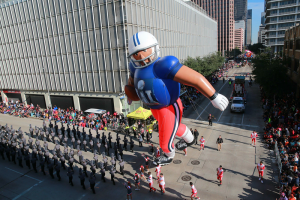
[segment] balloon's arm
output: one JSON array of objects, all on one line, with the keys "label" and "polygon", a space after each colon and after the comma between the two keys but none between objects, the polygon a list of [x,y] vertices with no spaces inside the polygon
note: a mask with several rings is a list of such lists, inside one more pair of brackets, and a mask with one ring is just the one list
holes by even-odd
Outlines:
[{"label": "balloon's arm", "polygon": [[134,83],[134,79],[130,76],[129,75],[128,83],[125,87],[124,89],[126,96],[127,94],[128,99],[128,103],[132,104],[131,103],[131,101],[138,101],[140,100],[135,90]]},{"label": "balloon's arm", "polygon": [[183,65],[175,75],[173,80],[182,84],[184,84],[195,88],[205,96],[208,98],[212,97],[215,93],[216,91],[206,78],[202,75],[194,70],[184,65]]}]

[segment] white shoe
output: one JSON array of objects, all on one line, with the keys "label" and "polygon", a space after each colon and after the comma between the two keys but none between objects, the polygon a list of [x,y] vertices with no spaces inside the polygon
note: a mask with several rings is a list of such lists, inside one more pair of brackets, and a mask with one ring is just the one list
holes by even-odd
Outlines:
[{"label": "white shoe", "polygon": [[261,180],[261,183],[263,183],[263,180]]},{"label": "white shoe", "polygon": [[258,179],[261,180],[261,178]]},{"label": "white shoe", "polygon": [[187,156],[186,153],[185,156]]}]

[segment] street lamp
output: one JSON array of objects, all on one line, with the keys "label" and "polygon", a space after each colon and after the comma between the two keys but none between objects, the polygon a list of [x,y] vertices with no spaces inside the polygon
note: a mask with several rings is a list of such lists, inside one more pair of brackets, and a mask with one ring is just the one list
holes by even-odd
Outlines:
[{"label": "street lamp", "polygon": [[[51,104],[51,100],[49,92],[50,82],[49,84],[46,78],[47,89],[48,93],[48,96],[50,104],[49,106],[52,107]],[[41,72],[41,70],[45,70],[45,67],[38,70]],[[49,78],[50,78],[49,74],[48,73]],[[45,72],[44,73],[45,75]],[[49,80],[49,81],[50,81],[51,80]]]}]

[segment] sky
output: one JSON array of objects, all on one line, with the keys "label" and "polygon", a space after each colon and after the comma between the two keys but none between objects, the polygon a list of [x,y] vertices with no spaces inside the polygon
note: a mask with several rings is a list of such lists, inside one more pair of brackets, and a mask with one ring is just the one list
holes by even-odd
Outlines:
[{"label": "sky", "polygon": [[257,40],[258,32],[261,20],[261,12],[264,12],[264,0],[248,0],[248,9],[252,9],[252,44],[257,43]]}]

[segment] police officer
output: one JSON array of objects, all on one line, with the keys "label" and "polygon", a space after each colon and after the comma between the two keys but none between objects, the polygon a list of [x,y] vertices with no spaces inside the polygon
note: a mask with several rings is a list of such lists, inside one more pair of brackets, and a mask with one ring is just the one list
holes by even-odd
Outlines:
[{"label": "police officer", "polygon": [[105,133],[103,131],[102,136],[102,145],[105,145],[106,137]]},{"label": "police officer", "polygon": [[63,145],[63,139],[64,139],[62,134],[60,133],[58,136],[60,144],[61,145]]},{"label": "police officer", "polygon": [[44,158],[43,158],[40,160],[41,172],[43,172],[44,175],[46,175],[45,170],[44,172],[45,162]]},{"label": "police officer", "polygon": [[[10,156],[10,147],[8,146],[7,145],[5,149],[6,155],[9,161],[11,161]],[[8,142],[9,144],[9,141]]]},{"label": "police officer", "polygon": [[57,142],[55,146],[56,154],[59,155],[60,153],[60,146]]},{"label": "police officer", "polygon": [[90,149],[92,153],[94,148],[94,144],[93,140],[90,140],[89,144],[90,142]]},{"label": "police officer", "polygon": [[97,143],[97,149],[100,156],[100,154],[101,145],[98,138]]},{"label": "police officer", "polygon": [[77,142],[77,146],[78,144],[80,149],[81,149],[81,142],[80,138],[78,138]]},{"label": "police officer", "polygon": [[108,160],[106,156],[105,155],[104,153],[103,156],[104,169],[107,170]]},{"label": "police officer", "polygon": [[30,136],[33,137],[33,129],[30,123],[29,128]]},{"label": "police officer", "polygon": [[35,128],[36,139],[38,139],[39,133],[39,129],[36,125]]},{"label": "police officer", "polygon": [[152,140],[152,136],[153,130],[150,126],[149,131],[149,133]]},{"label": "police officer", "polygon": [[84,181],[85,183],[85,175],[83,173],[81,167],[79,170],[79,176],[78,176],[80,179],[81,185],[83,189],[87,189],[85,187]]},{"label": "police officer", "polygon": [[135,126],[132,127],[133,129],[134,136],[136,139],[137,131]]},{"label": "police officer", "polygon": [[1,155],[3,160],[5,160],[4,153],[4,148],[3,144],[0,144],[0,153]]},{"label": "police officer", "polygon": [[51,179],[54,179],[53,170],[53,164],[51,160],[49,158],[47,168],[48,168],[50,176],[53,178]]},{"label": "police officer", "polygon": [[[22,156],[21,152],[18,152],[18,157],[17,158],[19,162],[19,166],[23,168],[22,161]],[[1,148],[1,147],[0,146],[0,148]]]},{"label": "police officer", "polygon": [[83,158],[82,153],[81,149],[80,151],[79,149],[77,154],[79,158],[79,163],[82,163]]},{"label": "police officer", "polygon": [[121,148],[119,148],[119,154],[121,157],[122,160],[123,158],[123,149]]},{"label": "police officer", "polygon": [[96,172],[95,165],[93,164],[91,164],[90,170],[91,170],[94,175]]},{"label": "police officer", "polygon": [[52,141],[54,144],[55,137],[55,133],[53,132],[51,132]]},{"label": "police officer", "polygon": [[73,186],[74,186],[73,183],[73,176],[74,172],[69,166],[68,170],[67,175],[69,178],[69,183]]},{"label": "police officer", "polygon": [[74,150],[76,148],[75,143],[75,138],[73,136],[71,140],[73,147]]},{"label": "police officer", "polygon": [[44,147],[44,151],[48,150],[48,144],[46,140],[43,145]]},{"label": "police officer", "polygon": [[33,144],[33,140],[30,136],[28,142],[31,149],[33,148],[32,142]]},{"label": "police officer", "polygon": [[94,194],[95,194],[95,188],[94,190],[95,185],[95,181],[96,179],[95,174],[90,174],[89,180],[90,184],[90,186]]},{"label": "police officer", "polygon": [[15,161],[16,153],[15,148],[12,147],[11,150],[11,154],[12,160],[14,163],[15,165],[16,163],[16,159]]},{"label": "police officer", "polygon": [[48,130],[47,129],[45,133],[46,139],[49,143],[50,141],[49,135],[50,135]]},{"label": "police officer", "polygon": [[125,128],[125,131],[126,135],[129,135],[129,125],[127,124]]},{"label": "police officer", "polygon": [[86,162],[84,159],[82,162],[83,169],[83,173],[87,176],[85,177],[88,177],[87,173],[87,169]]},{"label": "police officer", "polygon": [[44,130],[41,130],[41,135],[40,133],[41,139],[42,140],[44,140],[45,134]]},{"label": "police officer", "polygon": [[130,141],[130,151],[133,152],[134,142],[131,136]]},{"label": "police officer", "polygon": [[53,155],[54,164],[55,166],[58,162],[58,158],[56,154]]},{"label": "police officer", "polygon": [[97,170],[98,168],[98,156],[95,152],[94,154],[94,158],[93,156],[95,163]]},{"label": "police officer", "polygon": [[45,162],[49,163],[49,151],[47,149],[44,154],[45,158]]},{"label": "police officer", "polygon": [[85,139],[83,142],[85,152],[87,152],[87,148],[86,147],[87,141]]},{"label": "police officer", "polygon": [[116,162],[115,157],[111,157],[111,163],[114,167],[115,169],[116,167]]},{"label": "police officer", "polygon": [[114,179],[116,170],[115,170],[113,166],[111,166],[110,175],[111,173],[111,180],[113,183],[114,186],[115,184],[115,183]]},{"label": "police officer", "polygon": [[58,180],[59,182],[61,180],[60,173],[60,171],[61,167],[59,163],[57,162],[55,166],[55,169]]},{"label": "police officer", "polygon": [[60,158],[61,165],[64,170],[65,170],[65,160],[64,156],[61,155]]},{"label": "police officer", "polygon": [[112,140],[111,142],[112,139],[111,132],[109,132],[108,139],[109,143],[108,141],[109,147],[110,148],[112,148]]},{"label": "police officer", "polygon": [[117,133],[117,139],[116,137],[117,145],[118,149],[120,145],[120,140],[121,140],[119,136],[118,135]]},{"label": "police officer", "polygon": [[105,177],[105,169],[103,168],[102,167],[100,171],[101,175],[101,179],[104,181],[102,182],[106,182]]},{"label": "police officer", "polygon": [[70,165],[71,170],[73,170],[73,164],[74,160],[73,157],[70,156],[69,163],[69,167]]},{"label": "police officer", "polygon": [[36,163],[37,159],[36,157],[32,156],[31,161],[31,163],[35,172],[37,173]]},{"label": "police officer", "polygon": [[118,147],[116,141],[114,144],[114,148],[115,156],[119,155],[118,154]]},{"label": "police officer", "polygon": [[65,144],[64,151],[64,155],[67,160],[68,157],[68,148]]},{"label": "police officer", "polygon": [[125,164],[122,158],[119,162],[120,168],[120,172],[123,176],[124,174],[124,164]]},{"label": "police officer", "polygon": [[123,139],[124,144],[123,147],[125,150],[126,152],[127,150],[127,146],[128,138],[127,140],[126,136],[124,136],[124,141]]},{"label": "police officer", "polygon": [[107,143],[105,143],[105,151],[108,156],[109,154],[109,148]]}]

